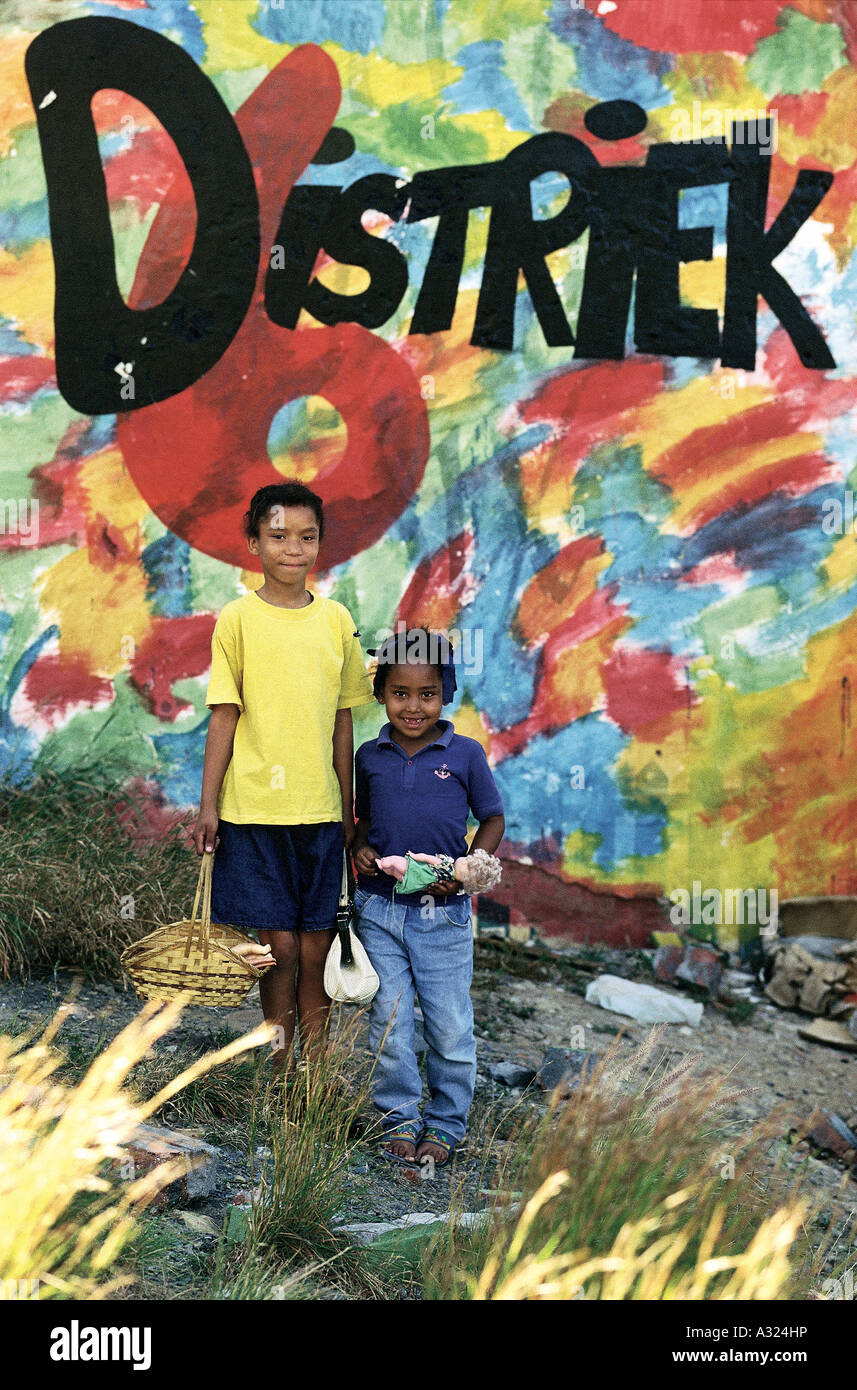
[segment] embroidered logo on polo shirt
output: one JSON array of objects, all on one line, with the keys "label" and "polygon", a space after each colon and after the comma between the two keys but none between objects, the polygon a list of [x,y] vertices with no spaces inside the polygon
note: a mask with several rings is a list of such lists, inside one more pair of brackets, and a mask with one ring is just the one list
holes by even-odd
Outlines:
[{"label": "embroidered logo on polo shirt", "polygon": [[433,774],[440,778],[444,779],[449,777],[451,775],[445,762],[440,769],[435,769]]}]

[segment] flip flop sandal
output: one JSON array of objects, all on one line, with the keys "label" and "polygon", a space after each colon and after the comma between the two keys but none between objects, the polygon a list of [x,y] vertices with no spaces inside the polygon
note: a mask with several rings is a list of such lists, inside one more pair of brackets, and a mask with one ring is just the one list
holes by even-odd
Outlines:
[{"label": "flip flop sandal", "polygon": [[417,1120],[405,1122],[386,1132],[382,1142],[379,1146],[379,1154],[388,1160],[397,1164],[412,1168],[420,1168],[414,1157],[408,1158],[395,1154],[384,1145],[398,1141],[409,1142],[416,1146],[422,1136],[422,1122]]},{"label": "flip flop sandal", "polygon": [[429,1142],[444,1150],[446,1155],[442,1158],[433,1160],[435,1169],[442,1168],[448,1164],[456,1148],[456,1141],[448,1134],[434,1127],[428,1127],[423,1130],[420,1136],[420,1142]]}]

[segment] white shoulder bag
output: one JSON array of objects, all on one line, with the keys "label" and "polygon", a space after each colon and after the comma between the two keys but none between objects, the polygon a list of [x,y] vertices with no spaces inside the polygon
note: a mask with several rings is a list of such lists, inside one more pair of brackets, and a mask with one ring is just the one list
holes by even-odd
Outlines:
[{"label": "white shoulder bag", "polygon": [[347,854],[343,858],[343,871],[342,886],[336,920],[337,933],[331,945],[326,959],[324,973],[324,989],[330,999],[340,1003],[369,1004],[379,989],[379,979],[362,944],[350,925],[356,912],[349,894]]}]

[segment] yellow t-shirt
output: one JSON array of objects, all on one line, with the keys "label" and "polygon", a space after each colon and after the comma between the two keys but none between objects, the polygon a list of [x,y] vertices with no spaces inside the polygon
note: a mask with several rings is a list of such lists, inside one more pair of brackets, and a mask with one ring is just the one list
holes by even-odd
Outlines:
[{"label": "yellow t-shirt", "polygon": [[212,636],[212,662],[206,704],[236,703],[240,711],[235,733],[232,758],[223,781],[217,809],[222,820],[246,824],[308,824],[342,820],[342,800],[331,754],[335,711],[371,702],[372,692],[354,622],[345,606],[317,594],[305,609],[276,608],[252,592],[224,606]]}]

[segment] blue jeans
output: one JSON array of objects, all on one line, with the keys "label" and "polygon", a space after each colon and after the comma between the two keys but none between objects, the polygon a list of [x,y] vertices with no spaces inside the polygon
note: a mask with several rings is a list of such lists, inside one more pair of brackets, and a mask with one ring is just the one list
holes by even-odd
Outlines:
[{"label": "blue jeans", "polygon": [[454,896],[443,902],[422,900],[422,907],[357,889],[353,900],[359,915],[358,934],[381,981],[371,1009],[369,1046],[376,1055],[388,1030],[373,1076],[373,1099],[377,1108],[388,1117],[388,1128],[408,1120],[418,1120],[423,1085],[414,1048],[415,1027],[414,1006],[416,992],[423,1015],[427,1058],[426,1073],[430,1098],[424,1113],[424,1124],[444,1130],[458,1142],[464,1138],[476,1077],[476,1053],[470,992],[473,964],[472,913],[469,896]]}]

